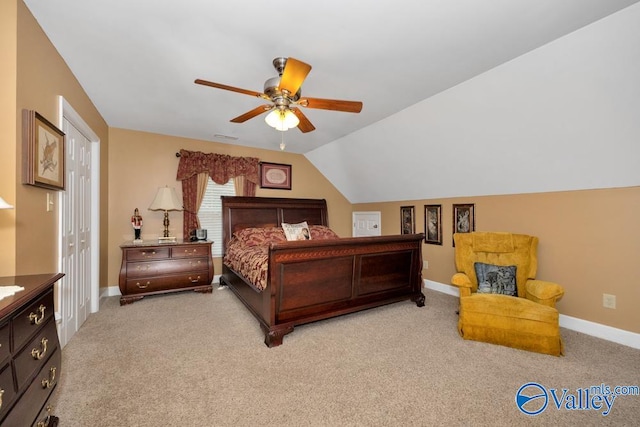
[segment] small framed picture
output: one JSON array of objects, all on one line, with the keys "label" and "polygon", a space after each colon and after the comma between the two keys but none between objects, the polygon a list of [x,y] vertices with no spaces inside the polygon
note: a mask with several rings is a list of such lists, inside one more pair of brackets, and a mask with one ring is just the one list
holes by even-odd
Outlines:
[{"label": "small framed picture", "polygon": [[30,110],[23,110],[23,183],[54,190],[65,190],[65,134],[37,112]]},{"label": "small framed picture", "polygon": [[291,181],[292,166],[287,164],[260,162],[260,169],[261,178],[260,187],[262,188],[291,190],[292,186]]},{"label": "small framed picture", "polygon": [[414,206],[403,206],[400,208],[401,212],[401,234],[415,234],[414,210]]},{"label": "small framed picture", "polygon": [[425,243],[430,244],[442,245],[443,241],[442,237],[441,204],[435,205],[424,205],[425,213],[424,212],[425,226],[424,228],[425,232]]},{"label": "small framed picture", "polygon": [[[474,204],[453,204],[453,233],[467,233],[475,231],[475,221]],[[455,240],[452,245],[455,246]]]}]

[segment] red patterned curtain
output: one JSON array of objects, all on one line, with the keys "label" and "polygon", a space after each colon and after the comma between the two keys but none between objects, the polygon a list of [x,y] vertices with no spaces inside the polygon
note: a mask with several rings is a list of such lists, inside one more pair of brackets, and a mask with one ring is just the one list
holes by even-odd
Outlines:
[{"label": "red patterned curtain", "polygon": [[256,187],[259,182],[259,159],[250,157],[236,157],[212,153],[195,152],[186,150],[180,150],[180,159],[176,179],[182,181],[184,211],[183,232],[186,239],[190,231],[198,227],[197,210],[197,175],[204,172],[208,173],[212,180],[218,184],[224,185],[232,178],[244,176],[244,190],[242,195],[254,196]]}]

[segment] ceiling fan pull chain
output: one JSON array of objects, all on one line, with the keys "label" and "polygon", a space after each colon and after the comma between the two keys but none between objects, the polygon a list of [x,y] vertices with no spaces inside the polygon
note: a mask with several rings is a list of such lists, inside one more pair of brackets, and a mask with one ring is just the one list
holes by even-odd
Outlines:
[{"label": "ceiling fan pull chain", "polygon": [[286,147],[284,140],[284,132],[281,132],[281,141],[280,146],[279,146],[281,151],[284,151]]}]

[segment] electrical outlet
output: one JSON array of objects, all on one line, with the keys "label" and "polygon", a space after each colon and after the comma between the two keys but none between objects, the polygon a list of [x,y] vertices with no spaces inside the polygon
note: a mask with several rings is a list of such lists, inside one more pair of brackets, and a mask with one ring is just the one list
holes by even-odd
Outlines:
[{"label": "electrical outlet", "polygon": [[616,307],[616,297],[615,295],[607,294],[603,294],[603,307],[613,309],[617,308]]},{"label": "electrical outlet", "polygon": [[423,260],[423,269],[428,269],[428,262],[427,260]]}]

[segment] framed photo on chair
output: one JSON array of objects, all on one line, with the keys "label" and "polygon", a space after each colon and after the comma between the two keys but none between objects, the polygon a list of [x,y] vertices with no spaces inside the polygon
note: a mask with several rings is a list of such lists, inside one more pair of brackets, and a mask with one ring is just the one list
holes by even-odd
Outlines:
[{"label": "framed photo on chair", "polygon": [[[453,234],[458,233],[467,233],[475,231],[475,213],[474,204],[453,204]],[[453,241],[453,245],[455,248],[455,241],[451,240]]]},{"label": "framed photo on chair", "polygon": [[425,243],[430,244],[442,245],[443,242],[442,237],[441,204],[435,205],[424,205],[425,212],[424,213],[425,224],[424,228],[425,236]]}]

